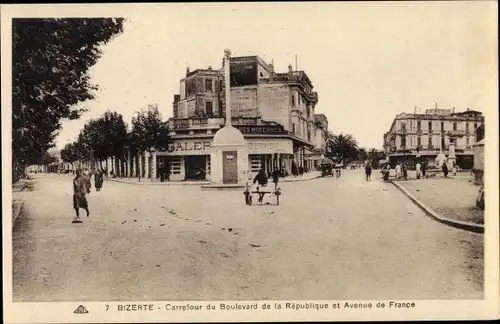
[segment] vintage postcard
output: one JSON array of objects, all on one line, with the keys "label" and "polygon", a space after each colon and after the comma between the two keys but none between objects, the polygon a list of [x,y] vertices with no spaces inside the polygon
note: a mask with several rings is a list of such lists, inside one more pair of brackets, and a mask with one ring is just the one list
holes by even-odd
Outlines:
[{"label": "vintage postcard", "polygon": [[51,323],[416,320],[499,319],[498,98],[498,5],[496,1],[383,2],[207,3],[31,5],[1,5],[3,304],[5,323]]}]

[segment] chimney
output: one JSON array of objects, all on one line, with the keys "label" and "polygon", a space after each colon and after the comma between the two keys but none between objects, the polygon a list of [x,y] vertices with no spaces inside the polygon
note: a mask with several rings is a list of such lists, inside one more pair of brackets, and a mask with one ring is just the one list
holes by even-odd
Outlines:
[{"label": "chimney", "polygon": [[188,67],[186,67],[186,75],[190,73],[190,68]]},{"label": "chimney", "polygon": [[273,64],[270,64],[268,65],[271,72],[274,72],[274,68]]},{"label": "chimney", "polygon": [[288,72],[290,75],[293,71],[292,65],[290,63],[288,66]]},{"label": "chimney", "polygon": [[213,70],[212,69],[211,65],[209,65],[208,68],[209,71]]}]

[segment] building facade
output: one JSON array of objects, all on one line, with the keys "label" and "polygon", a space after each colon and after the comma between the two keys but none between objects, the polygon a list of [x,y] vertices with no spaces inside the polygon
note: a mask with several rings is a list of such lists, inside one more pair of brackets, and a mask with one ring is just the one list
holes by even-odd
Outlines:
[{"label": "building facade", "polygon": [[223,70],[210,68],[191,71],[187,68],[185,77],[180,80],[179,94],[174,94],[173,107],[173,117],[169,119],[170,143],[165,147],[155,152],[153,157],[140,157],[139,162],[151,165],[152,173],[142,172],[147,176],[157,177],[158,172],[166,166],[169,171],[169,180],[175,181],[192,180],[211,180],[211,148],[214,135],[225,123],[225,92],[230,91],[232,125],[240,130],[248,144],[249,155],[248,159],[249,177],[253,177],[262,168],[271,173],[274,168],[282,169],[291,174],[293,165],[306,171],[313,170],[319,163],[325,150],[328,127],[326,116],[315,113],[315,107],[318,102],[318,94],[314,92],[312,83],[304,71],[293,71],[290,65],[287,73],[275,73],[273,65],[265,63],[259,56],[230,57],[230,89],[225,89]]},{"label": "building facade", "polygon": [[389,132],[384,134],[384,149],[392,166],[403,160],[408,161],[410,165],[414,163],[417,157],[427,162],[430,167],[435,166],[435,159],[440,152],[448,156],[451,149],[456,157],[456,164],[463,169],[469,169],[473,168],[474,155],[473,146],[476,141],[475,130],[484,123],[484,117],[481,112],[468,109],[462,112],[456,112],[452,109],[435,109],[427,109],[424,114],[414,114],[402,113],[397,115],[391,125]]}]

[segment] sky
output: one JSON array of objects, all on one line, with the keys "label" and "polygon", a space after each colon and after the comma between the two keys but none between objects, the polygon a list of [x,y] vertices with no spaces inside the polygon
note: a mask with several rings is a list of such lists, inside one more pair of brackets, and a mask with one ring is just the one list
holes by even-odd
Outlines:
[{"label": "sky", "polygon": [[220,68],[225,48],[230,48],[233,56],[258,55],[269,63],[273,60],[276,72],[286,72],[289,64],[295,65],[295,54],[299,70],[305,70],[319,96],[316,112],[325,114],[329,122],[329,130],[336,134],[345,133],[353,135],[361,147],[382,149],[383,134],[387,132],[396,114],[403,112],[424,111],[431,108],[437,103],[439,108],[461,111],[468,108],[485,112],[490,108],[497,89],[497,2],[480,1],[479,2],[360,2],[283,3],[237,3],[134,5],[134,10],[106,11],[108,15],[123,16],[127,19],[123,33],[102,48],[103,56],[90,71],[92,82],[100,87],[95,100],[82,103],[89,111],[76,121],[63,121],[56,143],[58,149],[75,139],[85,122],[101,115],[108,109],[118,111],[129,125],[133,114],[150,104],[158,104],[164,120],[172,116],[173,95],[179,93],[179,82],[188,66],[193,70],[197,68]]}]

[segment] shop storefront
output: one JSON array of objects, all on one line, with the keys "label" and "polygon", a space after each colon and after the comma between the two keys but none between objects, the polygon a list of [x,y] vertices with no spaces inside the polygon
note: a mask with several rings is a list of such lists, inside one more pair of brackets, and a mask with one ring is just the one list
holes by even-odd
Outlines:
[{"label": "shop storefront", "polygon": [[[156,153],[156,165],[158,169],[158,177],[161,177],[162,172],[166,173],[165,179],[171,181],[210,180],[211,168],[211,161],[210,156],[211,150],[212,138],[206,138],[200,139],[189,138],[185,139],[174,139],[165,151]],[[274,168],[285,169],[290,173],[292,162],[294,158],[293,151],[293,143],[292,139],[286,138],[246,138],[248,143],[249,155],[249,177],[254,177],[262,167],[270,174]]]}]

